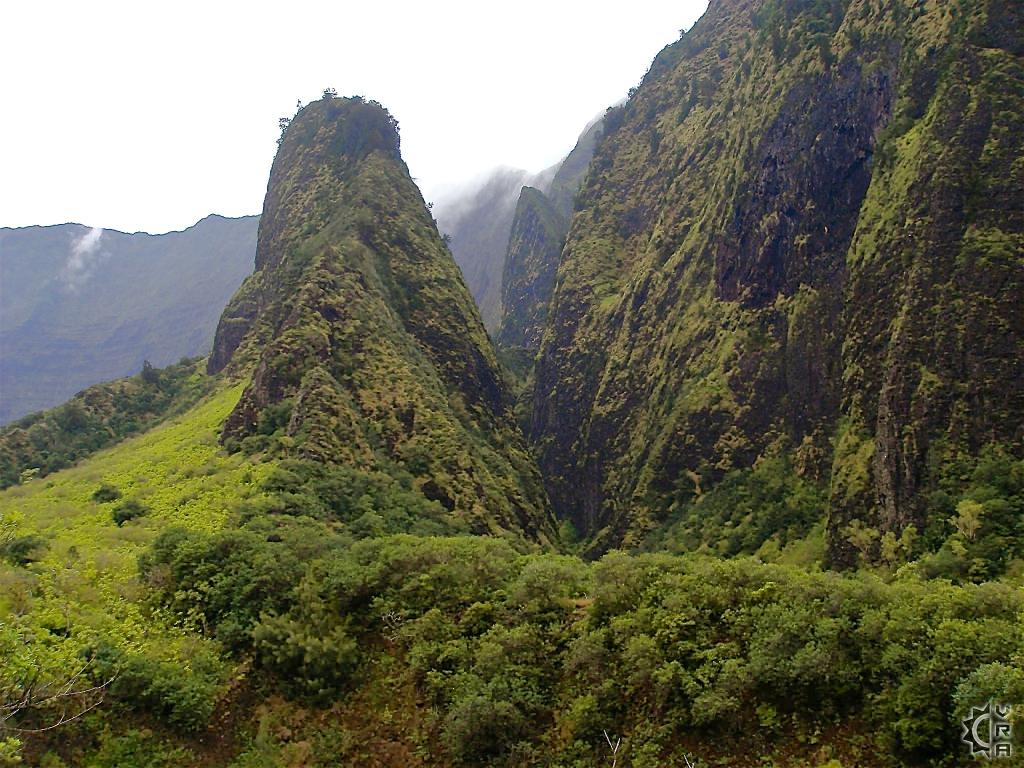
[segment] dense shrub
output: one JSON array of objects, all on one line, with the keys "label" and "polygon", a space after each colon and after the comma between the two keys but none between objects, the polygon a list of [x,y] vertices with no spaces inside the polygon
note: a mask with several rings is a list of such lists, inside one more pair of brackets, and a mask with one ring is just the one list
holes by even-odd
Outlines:
[{"label": "dense shrub", "polygon": [[149,513],[150,509],[145,505],[135,499],[129,499],[115,507],[112,511],[112,519],[119,527],[125,523],[143,516]]},{"label": "dense shrub", "polygon": [[332,466],[310,461],[287,460],[281,462],[265,482],[265,490],[274,495],[278,502],[277,511],[284,514],[308,516],[327,521],[335,521],[347,524],[354,535],[361,538],[406,532],[424,535],[466,532],[466,526],[448,513],[440,503],[428,499],[413,486],[413,476],[394,465],[387,471],[367,471],[345,466]]},{"label": "dense shrub", "polygon": [[827,503],[827,491],[800,477],[785,456],[760,461],[754,468],[730,472],[708,492],[683,504],[671,524],[650,543],[651,548],[682,552],[705,548],[722,555],[753,554],[766,542],[772,539],[782,546],[807,535],[815,523],[824,519]]},{"label": "dense shrub", "polygon": [[[519,540],[488,537],[409,535],[459,531],[441,506],[424,498],[403,472],[379,473],[284,460],[263,485],[268,495],[239,509],[239,528],[215,534],[166,531],[140,563],[157,600],[199,631],[220,639],[229,651],[254,660],[267,685],[314,705],[340,701],[370,680],[385,690],[413,689],[423,726],[412,736],[422,750],[443,746],[449,760],[462,765],[593,765],[606,758],[605,729],[623,736],[623,765],[676,764],[684,744],[742,737],[763,753],[777,744],[814,741],[851,723],[860,733],[847,748],[854,762],[872,760],[881,765],[939,764],[958,747],[957,716],[982,698],[1024,696],[1024,682],[1015,672],[1024,656],[1023,595],[1004,583],[954,585],[921,577],[937,565],[929,558],[906,568],[840,575],[739,557],[728,559],[696,554],[609,554],[596,562],[531,550]],[[684,504],[666,543],[729,555],[787,545],[821,522],[823,492],[797,477],[786,459],[776,459],[726,477],[720,486]],[[932,540],[946,552],[949,537],[960,537],[968,550],[993,535],[1004,543],[1019,534],[1006,520],[1020,499],[1019,466],[997,451],[959,471],[962,480],[936,491],[934,503],[948,506],[954,519]]]},{"label": "dense shrub", "polygon": [[923,535],[925,548],[934,552],[921,560],[921,570],[926,576],[978,582],[997,577],[1012,567],[1015,561],[1024,561],[1024,459],[1017,459],[1001,446],[988,446],[976,459],[959,457],[949,460],[941,470],[937,488],[928,496],[927,516],[930,522]]},{"label": "dense shrub", "polygon": [[291,602],[291,592],[305,569],[297,556],[302,544],[292,535],[287,543],[283,536],[296,533],[292,530],[267,536],[251,531],[232,531],[212,537],[176,529],[160,535],[149,553],[139,562],[143,577],[163,587],[161,595],[169,606],[187,616],[202,631],[215,636],[233,650],[251,647],[251,633],[263,613],[283,613]]},{"label": "dense shrub", "polygon": [[97,752],[87,764],[92,768],[179,768],[184,765],[194,764],[194,756],[183,749],[166,744],[150,731],[133,730],[117,736],[107,734]]},{"label": "dense shrub", "polygon": [[0,560],[5,560],[15,565],[25,566],[40,559],[47,549],[47,540],[35,534],[31,535],[12,537],[5,540],[0,539]]},{"label": "dense shrub", "polygon": [[265,616],[253,629],[253,646],[261,666],[282,681],[289,692],[325,703],[344,690],[358,662],[358,644],[341,625],[331,626],[331,619],[309,620],[308,611],[302,611],[299,616]]},{"label": "dense shrub", "polygon": [[[815,573],[752,560],[613,553],[592,564],[556,554],[521,554],[510,542],[478,537],[428,538],[401,536],[338,543],[299,558],[286,538],[275,543],[236,532],[213,537],[165,538],[157,544],[170,575],[160,596],[184,615],[202,615],[214,634],[233,636],[235,650],[252,650],[263,670],[293,695],[316,701],[330,700],[374,670],[389,669],[387,686],[400,686],[410,673],[423,702],[428,731],[438,732],[451,758],[460,764],[501,766],[528,763],[546,750],[587,763],[600,759],[601,730],[611,728],[627,736],[623,748],[637,763],[678,759],[680,745],[698,736],[706,740],[738,733],[806,738],[839,722],[862,722],[873,735],[863,748],[905,763],[927,764],[956,750],[955,713],[979,695],[1018,695],[1022,681],[1009,673],[1024,652],[1023,597],[1011,587],[993,583],[960,587],[907,575],[890,583],[870,574]],[[557,749],[546,741],[554,731],[572,737]],[[380,666],[394,652],[402,663]]]},{"label": "dense shrub", "polygon": [[105,644],[95,652],[98,675],[106,679],[113,679],[109,690],[113,699],[120,704],[149,711],[177,728],[187,731],[196,731],[206,727],[215,708],[221,685],[222,665],[217,658],[208,651],[193,649],[188,659],[155,659],[144,655],[119,650]]},{"label": "dense shrub", "polygon": [[114,501],[121,498],[121,492],[117,487],[109,484],[102,484],[92,495],[92,499],[98,503],[106,503]]}]

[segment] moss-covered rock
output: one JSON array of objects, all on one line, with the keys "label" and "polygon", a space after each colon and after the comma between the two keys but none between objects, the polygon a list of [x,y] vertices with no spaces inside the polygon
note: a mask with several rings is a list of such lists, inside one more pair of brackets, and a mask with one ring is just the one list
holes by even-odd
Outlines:
[{"label": "moss-covered rock", "polygon": [[533,352],[539,347],[553,290],[562,248],[569,229],[575,198],[585,177],[603,128],[603,120],[596,120],[583,132],[574,148],[557,167],[550,181],[543,189],[527,186],[521,190],[511,225],[502,276],[502,309],[497,341],[502,347]]},{"label": "moss-covered rock", "polygon": [[473,301],[400,155],[397,124],[380,105],[360,99],[327,98],[303,108],[291,122],[274,163],[260,229],[255,272],[224,312],[209,367],[251,380],[225,427],[224,437],[237,440],[257,433],[268,410],[292,403],[284,431],[289,450],[302,457],[372,469],[380,463],[399,462],[411,470],[424,494],[465,518],[477,532],[515,531],[542,540],[553,535],[545,494],[514,417],[502,373]]},{"label": "moss-covered rock", "polygon": [[535,349],[539,346],[561,251],[568,225],[544,193],[531,187],[524,187],[519,198],[510,236],[503,277],[503,318],[497,341],[504,346]]},{"label": "moss-covered rock", "polygon": [[580,194],[562,257],[536,370],[531,431],[556,511],[592,537],[594,549],[638,542],[677,508],[733,471],[751,467],[759,457],[786,452],[830,493],[828,530],[831,561],[851,564],[856,553],[842,533],[853,520],[898,538],[908,526],[926,526],[924,496],[937,482],[928,447],[940,439],[971,455],[993,441],[1020,455],[1024,441],[1024,221],[1020,123],[1023,113],[1020,8],[997,0],[973,3],[717,0],[692,30],[660,53],[630,101],[607,115],[605,131]]}]

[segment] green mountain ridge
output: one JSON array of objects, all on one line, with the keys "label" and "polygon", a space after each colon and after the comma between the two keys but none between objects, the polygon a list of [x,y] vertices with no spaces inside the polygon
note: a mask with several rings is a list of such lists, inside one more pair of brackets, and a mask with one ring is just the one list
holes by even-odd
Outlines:
[{"label": "green mountain ridge", "polygon": [[184,360],[161,370],[145,366],[138,376],[94,385],[83,390],[61,406],[47,411],[34,413],[0,429],[0,489],[63,469],[107,446],[114,445],[129,436],[148,430],[170,417],[187,411],[212,390],[213,382],[203,374],[201,361]]},{"label": "green mountain ridge", "polygon": [[441,200],[434,206],[439,228],[451,238],[450,248],[489,331],[494,332],[500,325],[502,293],[501,275],[518,194],[523,185],[542,182],[542,178],[517,169],[502,168],[494,170],[477,183],[450,199]]},{"label": "green mountain ridge", "polygon": [[[568,155],[553,166],[536,174],[509,168],[497,168],[459,192],[440,201],[435,208],[438,225],[449,238],[453,255],[479,308],[486,328],[496,338],[502,334],[501,326],[507,313],[517,313],[516,288],[510,293],[505,281],[507,275],[515,276],[520,270],[513,262],[530,258],[525,254],[515,254],[514,250],[522,248],[516,219],[519,212],[521,192],[524,187],[535,189],[548,196],[566,222],[570,218],[574,197],[587,170],[600,129],[600,119],[587,126]],[[513,319],[514,326],[522,321]],[[556,239],[565,239],[563,233]]]},{"label": "green mountain ridge", "polygon": [[209,362],[210,373],[252,374],[252,380],[225,426],[225,436],[237,440],[257,435],[271,412],[301,457],[373,468],[382,458],[412,469],[424,494],[457,515],[471,520],[478,533],[502,527],[544,540],[554,534],[540,480],[512,417],[510,397],[493,350],[465,284],[399,154],[397,129],[387,112],[371,101],[330,99],[307,106],[292,121],[274,163],[261,224],[255,271],[224,311]]},{"label": "green mountain ridge", "polygon": [[545,194],[540,190],[527,186],[521,191],[512,225],[502,280],[503,300],[503,316],[496,340],[506,347],[536,349],[539,345],[554,284],[554,280],[568,224]]},{"label": "green mountain ridge", "polygon": [[949,532],[950,509],[936,496],[957,465],[993,443],[1018,458],[1022,453],[1023,302],[1020,117],[1023,113],[1020,9],[1008,3],[769,2],[715,2],[691,31],[661,52],[630,101],[610,113],[565,244],[538,364],[531,430],[556,514],[571,517],[598,550],[638,543],[673,516],[697,509],[702,495],[730,472],[749,469],[765,458],[785,455],[801,476],[829,492],[828,547],[835,565],[879,557],[883,539],[914,529],[936,547]]},{"label": "green mountain ridge", "polygon": [[602,129],[602,120],[597,120],[584,131],[574,148],[558,166],[549,184],[542,190],[527,185],[522,189],[511,224],[502,276],[502,307],[501,324],[496,335],[497,342],[506,347],[534,350],[538,348],[545,323],[561,252],[570,224],[575,197],[585,176]]}]

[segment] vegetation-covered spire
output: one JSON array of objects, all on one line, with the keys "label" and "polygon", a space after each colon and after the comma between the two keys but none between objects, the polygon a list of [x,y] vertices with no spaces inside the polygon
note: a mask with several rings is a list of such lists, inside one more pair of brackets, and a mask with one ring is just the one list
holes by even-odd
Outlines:
[{"label": "vegetation-covered spire", "polygon": [[292,455],[370,469],[394,466],[411,473],[422,493],[481,531],[514,530],[542,539],[551,534],[544,492],[512,418],[509,399],[494,352],[462,278],[400,156],[397,124],[379,103],[328,97],[302,108],[288,126],[273,167],[260,228],[255,270],[224,313],[210,361],[211,372],[224,368],[252,379],[223,431],[229,442],[276,433],[286,438]]}]

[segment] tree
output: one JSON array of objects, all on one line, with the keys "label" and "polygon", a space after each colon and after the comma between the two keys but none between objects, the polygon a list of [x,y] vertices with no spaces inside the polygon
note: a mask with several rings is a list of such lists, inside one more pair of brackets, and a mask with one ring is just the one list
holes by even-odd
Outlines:
[{"label": "tree", "polygon": [[145,360],[140,374],[143,382],[148,385],[153,386],[158,386],[161,378],[159,370],[154,367],[148,360]]},{"label": "tree", "polygon": [[869,563],[872,559],[872,553],[876,542],[879,537],[879,531],[867,526],[860,519],[854,519],[844,530],[845,538],[860,554],[863,563]]},{"label": "tree", "polygon": [[980,503],[970,499],[965,499],[956,504],[957,516],[951,520],[956,527],[959,534],[968,541],[974,540],[981,526],[981,519],[984,508]]},{"label": "tree", "polygon": [[291,122],[291,119],[287,117],[281,117],[278,122],[279,126],[280,134],[277,140],[278,147],[283,143],[284,137]]}]

